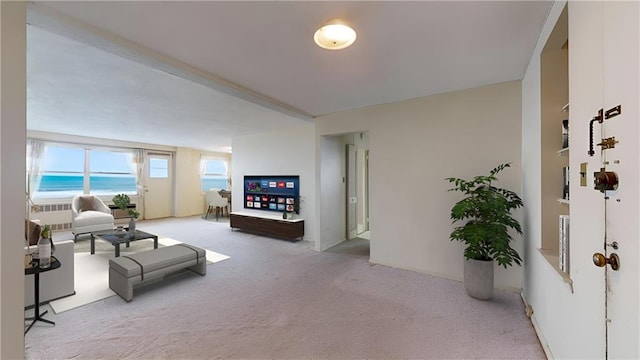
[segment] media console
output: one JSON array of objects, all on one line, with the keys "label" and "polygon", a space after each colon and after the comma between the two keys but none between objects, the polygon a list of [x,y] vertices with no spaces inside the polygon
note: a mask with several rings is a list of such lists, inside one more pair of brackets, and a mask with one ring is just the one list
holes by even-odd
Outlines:
[{"label": "media console", "polygon": [[304,234],[304,219],[282,219],[280,213],[272,213],[260,214],[251,212],[230,212],[230,225],[232,229],[236,228],[265,235],[292,240],[299,240],[303,238]]}]

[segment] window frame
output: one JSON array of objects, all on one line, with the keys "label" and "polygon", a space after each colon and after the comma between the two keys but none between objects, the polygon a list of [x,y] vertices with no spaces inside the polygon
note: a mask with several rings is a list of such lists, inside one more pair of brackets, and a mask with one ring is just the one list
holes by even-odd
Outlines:
[{"label": "window frame", "polygon": [[[229,174],[229,159],[221,157],[215,156],[206,156],[202,155],[201,158],[200,184],[201,193],[204,194],[208,189],[204,189],[203,182],[206,176],[218,176],[222,177],[226,180],[226,184],[223,190],[229,190],[230,185],[229,182],[230,177]],[[206,173],[207,165],[206,167],[208,161],[218,161],[224,163],[225,173]]]},{"label": "window frame", "polygon": [[[71,191],[52,192],[46,196],[41,195],[46,192],[35,191],[31,196],[32,200],[39,203],[49,203],[57,201],[70,199],[74,196],[80,194],[94,194],[99,197],[109,199],[116,194],[125,193],[131,196],[140,196],[140,191],[137,185],[135,191],[120,190],[116,189],[113,193],[91,193],[91,175],[98,175],[102,174],[115,175],[131,175],[135,181],[136,175],[130,168],[128,172],[96,171],[92,172],[91,165],[91,152],[95,151],[130,154],[133,155],[137,148],[127,148],[104,146],[95,146],[77,143],[63,143],[48,141],[43,142],[46,147],[66,148],[79,149],[83,151],[84,164],[81,172],[49,170],[49,171],[42,170],[42,174],[53,173],[65,173],[82,175],[83,179],[83,183],[82,190],[72,194]],[[45,151],[45,158],[47,156]]]}]

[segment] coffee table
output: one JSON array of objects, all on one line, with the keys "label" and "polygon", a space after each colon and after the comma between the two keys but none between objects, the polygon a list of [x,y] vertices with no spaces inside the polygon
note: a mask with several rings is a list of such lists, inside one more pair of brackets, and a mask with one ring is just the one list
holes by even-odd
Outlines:
[{"label": "coffee table", "polygon": [[[130,242],[145,239],[154,239],[154,249],[158,249],[158,237],[159,236],[135,229],[132,238],[128,232],[121,232],[113,230],[94,232],[91,233],[91,254],[95,254],[95,241],[96,237],[109,242],[115,247],[115,257],[120,257],[120,244],[126,244],[126,248],[130,246]],[[129,230],[126,227],[125,230]]]}]

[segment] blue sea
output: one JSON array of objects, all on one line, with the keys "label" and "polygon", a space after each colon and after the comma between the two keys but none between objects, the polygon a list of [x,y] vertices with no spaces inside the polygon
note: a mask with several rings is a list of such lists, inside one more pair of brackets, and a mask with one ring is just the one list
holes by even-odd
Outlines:
[{"label": "blue sea", "polygon": [[[136,187],[135,178],[131,176],[90,176],[90,188],[92,192],[107,192],[111,190],[114,192],[137,192]],[[53,175],[43,175],[38,192],[83,191],[83,176]]]},{"label": "blue sea", "polygon": [[[119,192],[129,193],[137,191],[136,187],[135,178],[131,176],[90,176],[90,188],[92,193],[121,193]],[[83,191],[83,176],[65,175],[43,175],[38,192],[68,192]],[[212,188],[221,189],[227,189],[227,179],[204,179],[202,182],[202,191]]]},{"label": "blue sea", "polygon": [[226,179],[206,179],[206,178],[202,180],[202,191],[205,191],[213,188],[214,189],[221,189],[219,190],[227,189],[228,185]]}]

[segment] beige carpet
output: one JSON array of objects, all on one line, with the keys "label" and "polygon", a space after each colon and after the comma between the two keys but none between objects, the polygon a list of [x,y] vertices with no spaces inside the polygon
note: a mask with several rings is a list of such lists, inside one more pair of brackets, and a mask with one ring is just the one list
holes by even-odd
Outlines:
[{"label": "beige carpet", "polygon": [[[109,259],[114,257],[115,253],[114,246],[104,241],[100,240],[95,241],[96,250],[94,255],[90,255],[90,240],[78,241],[75,245],[75,252],[74,256],[75,266],[75,288],[76,294],[74,295],[50,302],[49,304],[52,310],[57,314],[103,299],[116,295],[109,287],[108,282],[108,265]],[[133,253],[153,248],[153,239],[148,239],[129,243],[130,247],[121,246],[121,255]],[[208,264],[218,262],[229,258],[228,256],[205,249]],[[180,241],[175,240],[168,238],[159,238],[158,245],[160,247],[181,243]]]},{"label": "beige carpet", "polygon": [[366,240],[353,240],[321,253],[313,251],[313,244],[306,241],[291,242],[230,230],[228,221],[206,221],[196,217],[141,221],[142,230],[227,254],[231,259],[208,266],[207,276],[194,276],[186,272],[139,289],[131,303],[114,296],[59,314],[46,314],[56,325],[37,322],[25,337],[26,360],[78,359],[350,359],[544,359],[544,354],[518,293],[496,291],[492,301],[478,301],[466,295],[462,283],[418,273],[368,263],[369,245]]}]

